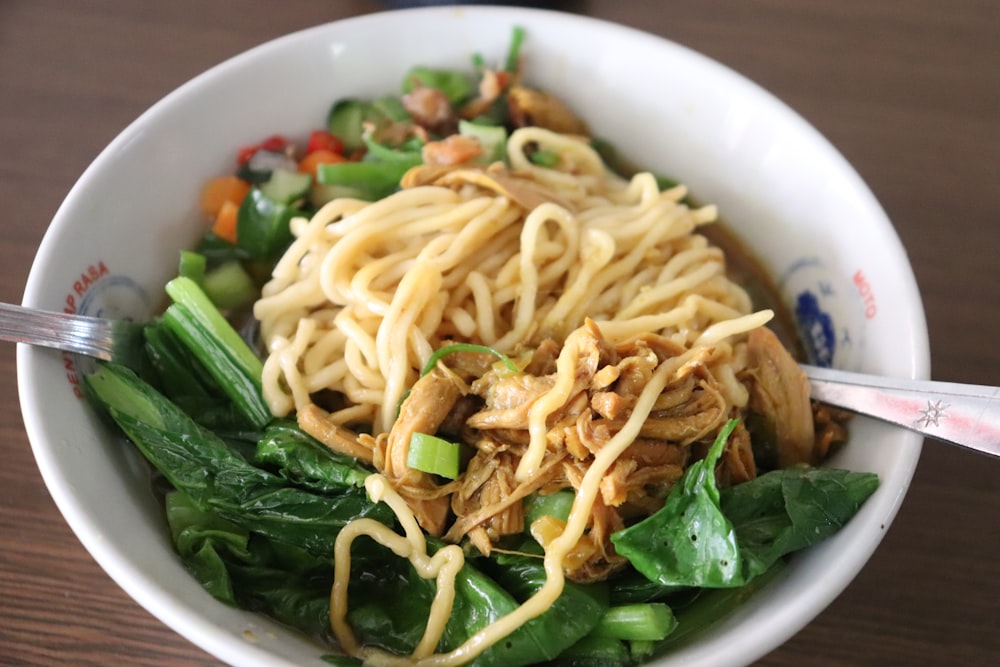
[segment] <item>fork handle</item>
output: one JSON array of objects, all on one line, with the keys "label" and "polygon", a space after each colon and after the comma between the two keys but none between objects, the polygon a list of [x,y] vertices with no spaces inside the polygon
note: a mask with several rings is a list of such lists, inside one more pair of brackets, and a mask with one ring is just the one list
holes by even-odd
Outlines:
[{"label": "fork handle", "polygon": [[1000,453],[1000,387],[945,382],[895,379],[803,365],[811,384],[812,398],[832,405],[898,425],[932,438],[998,457]]}]

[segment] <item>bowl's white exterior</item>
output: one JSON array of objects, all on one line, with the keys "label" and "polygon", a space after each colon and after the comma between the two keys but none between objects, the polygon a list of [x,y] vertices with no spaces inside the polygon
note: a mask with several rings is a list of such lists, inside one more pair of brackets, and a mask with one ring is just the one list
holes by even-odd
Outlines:
[{"label": "bowl's white exterior", "polygon": [[[223,63],[176,90],[139,118],[100,154],[66,198],[42,242],[27,283],[24,303],[41,308],[142,317],[161,306],[162,286],[175,270],[178,250],[192,244],[203,230],[195,201],[205,178],[230,171],[235,148],[276,132],[296,136],[323,125],[330,102],[345,95],[372,96],[395,90],[410,65],[463,66],[475,51],[500,61],[514,25],[526,27],[525,64],[529,81],[557,93],[633,161],[681,178],[701,200],[718,203],[723,217],[772,270],[790,301],[809,294],[833,334],[835,365],[905,377],[928,377],[929,355],[921,301],[906,255],[880,206],[853,169],[811,126],[767,92],[725,67],[677,44],[626,28],[576,16],[508,8],[435,8],[371,15],[321,26],[279,39]],[[321,647],[259,616],[219,605],[189,576],[173,553],[160,507],[152,495],[143,462],[97,421],[75,390],[80,364],[57,354],[22,346],[18,351],[18,378],[24,421],[40,469],[53,498],[82,543],[122,588],[167,625],[220,659],[243,667],[320,664]],[[920,452],[920,437],[860,418],[852,424],[852,445],[838,455],[833,465],[879,473],[883,484],[854,521],[832,540],[795,559],[783,575],[705,637],[655,662],[656,666],[746,665],[783,642],[832,602],[865,563],[892,520],[905,493]]]}]

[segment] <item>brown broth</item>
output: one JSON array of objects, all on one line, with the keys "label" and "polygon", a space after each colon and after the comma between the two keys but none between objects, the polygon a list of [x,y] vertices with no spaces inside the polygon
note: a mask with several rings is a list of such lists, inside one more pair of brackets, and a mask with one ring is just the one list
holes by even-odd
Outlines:
[{"label": "brown broth", "polygon": [[725,255],[727,275],[747,291],[756,309],[772,309],[776,316],[768,325],[797,360],[804,360],[806,356],[792,312],[783,301],[773,276],[747,246],[743,240],[731,229],[725,221],[720,221],[700,227],[698,231],[708,239],[710,243],[720,248]]}]

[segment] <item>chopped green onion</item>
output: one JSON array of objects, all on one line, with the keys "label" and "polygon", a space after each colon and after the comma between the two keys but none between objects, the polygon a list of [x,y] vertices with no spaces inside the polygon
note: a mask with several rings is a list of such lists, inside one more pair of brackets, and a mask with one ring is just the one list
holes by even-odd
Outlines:
[{"label": "chopped green onion", "polygon": [[424,142],[416,136],[397,146],[390,146],[379,142],[373,139],[367,132],[363,137],[364,144],[366,148],[365,163],[373,162],[378,163],[384,162],[394,164],[404,169],[422,164],[422,149]]},{"label": "chopped green onion", "polygon": [[178,269],[178,275],[189,278],[198,284],[201,284],[205,274],[207,260],[203,254],[189,250],[182,250],[180,254]]},{"label": "chopped green onion", "polygon": [[435,436],[418,432],[414,432],[411,437],[407,458],[407,464],[409,468],[451,479],[456,479],[459,475],[460,445]]},{"label": "chopped green onion", "polygon": [[595,635],[630,641],[659,641],[671,633],[678,624],[670,607],[662,603],[638,603],[609,608],[604,614],[594,631]]},{"label": "chopped green onion", "polygon": [[504,68],[507,72],[514,73],[518,71],[520,59],[520,52],[525,35],[525,30],[519,26],[514,26],[512,33],[511,41],[506,58]]},{"label": "chopped green onion", "polygon": [[345,656],[334,654],[326,654],[321,656],[322,661],[336,667],[362,667],[363,663],[360,659],[349,656]]},{"label": "chopped green onion", "polygon": [[398,188],[400,180],[412,165],[407,162],[383,162],[345,162],[321,164],[317,168],[317,182],[322,185],[337,185],[353,192],[351,196],[370,201],[375,201],[391,194]]},{"label": "chopped green onion", "polygon": [[441,359],[450,354],[460,352],[473,352],[491,354],[497,357],[514,373],[518,373],[521,371],[514,362],[506,355],[499,351],[487,346],[468,343],[455,343],[440,348],[433,353],[425,365],[421,373],[421,377],[433,370]]}]

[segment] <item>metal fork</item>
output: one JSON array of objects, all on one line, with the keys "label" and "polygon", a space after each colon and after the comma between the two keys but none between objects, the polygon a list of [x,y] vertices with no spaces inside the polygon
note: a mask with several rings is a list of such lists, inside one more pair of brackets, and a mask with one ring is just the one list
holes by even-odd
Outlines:
[{"label": "metal fork", "polygon": [[118,319],[109,319],[41,310],[0,302],[0,340],[48,347],[135,367],[141,361],[143,340],[141,323]]}]

